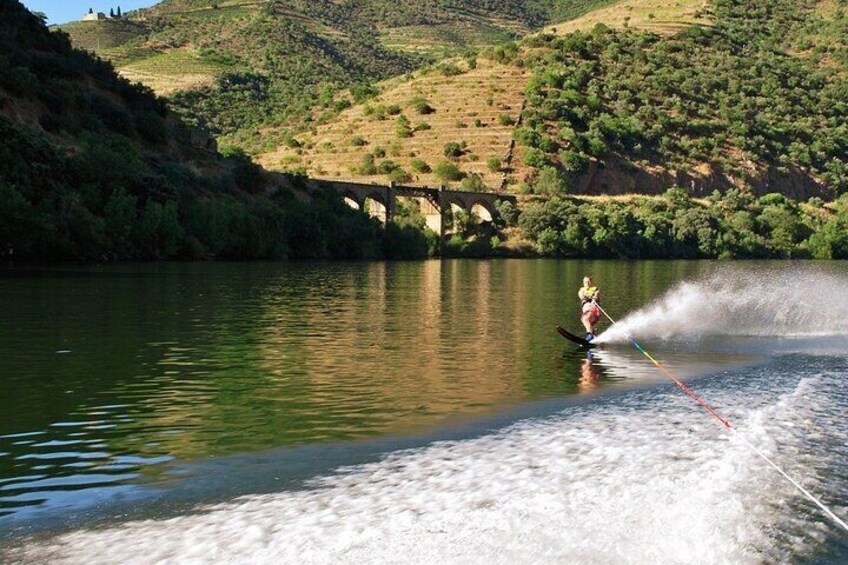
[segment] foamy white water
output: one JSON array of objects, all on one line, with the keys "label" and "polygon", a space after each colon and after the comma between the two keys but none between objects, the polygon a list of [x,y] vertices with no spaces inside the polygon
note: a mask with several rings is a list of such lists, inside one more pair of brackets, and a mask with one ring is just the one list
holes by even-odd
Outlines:
[{"label": "foamy white water", "polygon": [[598,338],[599,343],[626,342],[628,334],[637,339],[690,339],[711,336],[812,336],[848,334],[848,277],[823,273],[810,267],[796,266],[791,269],[743,271],[738,268],[718,273],[704,279],[682,283],[645,308],[624,316]]},{"label": "foamy white water", "polygon": [[[390,455],[381,462],[345,469],[315,481],[308,490],[247,497],[172,519],[131,522],[104,529],[78,531],[47,540],[31,541],[6,557],[22,562],[81,563],[740,563],[783,562],[806,553],[833,532],[832,527],[795,489],[672,387],[659,391],[634,391],[542,419],[532,419],[474,440],[439,443]],[[847,490],[845,463],[848,453],[848,428],[842,416],[848,407],[843,374],[815,374],[798,380],[793,369],[780,374],[761,368],[756,376],[736,376],[743,391],[720,382],[705,392],[746,437],[815,492],[829,496]],[[833,509],[841,516],[848,514],[844,499]],[[787,380],[781,392],[774,389],[778,377]]]}]

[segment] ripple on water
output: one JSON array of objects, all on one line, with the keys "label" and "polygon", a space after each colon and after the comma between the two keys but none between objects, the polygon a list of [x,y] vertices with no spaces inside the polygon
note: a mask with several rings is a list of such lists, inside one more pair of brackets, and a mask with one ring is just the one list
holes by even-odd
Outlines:
[{"label": "ripple on water", "polygon": [[[145,563],[199,559],[260,563],[296,562],[301,563],[433,563],[608,563],[750,563],[800,561],[822,551],[823,544],[838,556],[848,554],[836,528],[788,483],[751,452],[739,438],[727,434],[671,387],[657,391],[637,391],[568,409],[552,417],[527,419],[496,433],[469,440],[438,442],[426,447],[392,453],[379,462],[347,468],[313,481],[306,490],[245,497],[172,519],[125,523],[104,530],[75,532],[21,547],[12,556],[28,561],[49,560],[60,563]],[[810,374],[802,379],[767,368],[752,374],[727,375],[702,382],[701,390],[732,419],[742,435],[844,513],[846,508],[845,448],[848,428],[843,416],[848,408],[848,396],[843,391],[846,372]],[[807,430],[820,431],[813,441]]]}]

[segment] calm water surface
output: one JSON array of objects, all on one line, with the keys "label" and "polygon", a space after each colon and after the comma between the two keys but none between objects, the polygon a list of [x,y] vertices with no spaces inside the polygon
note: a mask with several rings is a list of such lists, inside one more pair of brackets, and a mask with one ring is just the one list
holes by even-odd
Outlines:
[{"label": "calm water surface", "polygon": [[[0,539],[21,562],[56,559],[49,540],[82,524],[97,528],[79,549],[62,555],[71,562],[183,560],[192,556],[185,543],[161,541],[158,557],[121,548],[135,522],[113,532],[102,528],[137,518],[160,520],[191,516],[221,539],[222,546],[191,549],[206,557],[275,562],[291,547],[312,548],[311,562],[355,562],[374,548],[361,530],[341,550],[325,544],[338,531],[313,529],[318,517],[287,516],[302,541],[270,551],[282,539],[259,518],[257,539],[236,550],[218,528],[234,519],[198,509],[197,504],[226,504],[235,496],[271,497],[286,508],[328,507],[324,492],[366,507],[374,530],[399,541],[422,530],[379,560],[390,562],[403,555],[405,544],[440,548],[417,556],[422,563],[446,547],[459,557],[465,539],[430,540],[430,526],[409,516],[437,516],[457,502],[400,512],[405,526],[394,530],[398,510],[421,490],[460,501],[482,487],[467,475],[479,472],[509,482],[545,462],[550,444],[577,442],[557,461],[574,466],[562,472],[575,482],[592,469],[631,466],[649,490],[633,494],[632,507],[656,498],[654,513],[674,524],[680,520],[661,485],[672,478],[657,470],[676,468],[677,481],[714,472],[709,491],[717,498],[699,501],[714,514],[701,515],[684,504],[708,529],[728,511],[738,520],[727,551],[713,554],[716,560],[837,562],[848,556],[845,537],[753,459],[744,469],[713,469],[715,452],[727,451],[727,438],[614,330],[606,333],[607,344],[592,356],[573,348],[553,331],[557,324],[578,331],[576,291],[584,274],[592,273],[604,292],[604,307],[671,369],[707,390],[727,414],[750,425],[767,446],[792,445],[785,463],[810,480],[844,518],[848,512],[848,429],[844,420],[848,269],[838,264],[670,262],[499,261],[456,260],[400,263],[182,264],[6,270],[0,279]],[[655,550],[666,536],[646,525],[641,554],[618,538],[574,552],[580,541],[543,541],[527,522],[519,549],[466,555],[490,562],[616,560],[603,546],[643,562],[686,554],[686,530],[681,552]],[[469,505],[486,516],[466,519],[485,521],[508,496],[494,491]],[[628,481],[610,476],[595,500],[627,489]],[[754,497],[729,479],[761,478],[765,486]],[[540,523],[569,516],[569,507],[551,507],[548,499]],[[488,547],[498,538],[492,525],[469,536]],[[597,427],[608,430],[601,439],[569,435]],[[536,480],[549,485],[560,481],[549,466]],[[659,412],[670,415],[670,429],[653,429]],[[600,536],[602,518],[581,532],[582,537]],[[359,506],[335,513],[341,523],[363,511]],[[390,485],[372,481],[374,473],[396,474]],[[259,505],[249,515],[286,517]],[[434,454],[447,440],[458,452]],[[752,504],[756,511],[740,517],[732,513]],[[738,453],[723,460],[732,468],[741,459]],[[388,509],[380,501],[400,496]],[[783,424],[769,425],[772,411]],[[638,465],[624,453],[640,453]],[[497,519],[512,519],[505,508]],[[401,485],[419,482],[411,492]]]}]

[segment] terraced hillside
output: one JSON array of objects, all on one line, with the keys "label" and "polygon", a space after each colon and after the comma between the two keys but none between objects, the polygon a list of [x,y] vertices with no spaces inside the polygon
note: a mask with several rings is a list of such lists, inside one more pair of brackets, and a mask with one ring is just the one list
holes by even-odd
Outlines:
[{"label": "terraced hillside", "polygon": [[172,96],[174,104],[188,120],[205,124],[228,143],[258,150],[257,127],[280,124],[296,127],[314,118],[313,107],[326,105],[334,93],[356,84],[365,85],[413,70],[425,63],[467,49],[488,46],[525,34],[548,23],[556,8],[582,4],[574,0],[468,0],[449,2],[438,0],[353,0],[349,2],[293,0],[166,0],[156,6],[129,14],[129,22],[81,22],[60,27],[79,45],[113,61],[121,74],[152,87],[157,93]]},{"label": "terraced hillside", "polygon": [[[845,11],[835,11],[828,21],[816,1],[754,0],[745,3],[717,0],[709,4],[712,26],[697,25],[663,37],[654,33],[598,26],[589,33],[538,36],[532,43],[538,51],[526,61],[535,73],[527,89],[528,106],[524,114],[525,126],[516,132],[525,162],[560,178],[562,185],[582,193],[658,192],[679,184],[698,195],[735,188],[748,188],[761,193],[776,191],[801,199],[812,196],[835,197],[848,188],[848,85],[844,78],[845,65],[840,63],[848,35],[838,33],[847,23]],[[800,42],[814,47],[804,52],[797,48]],[[831,39],[825,49],[823,38]]]},{"label": "terraced hillside", "polygon": [[[476,59],[477,69],[445,77],[437,73],[381,84],[379,97],[357,105],[259,158],[269,168],[301,171],[312,176],[385,182],[392,181],[502,188],[540,192],[570,191],[585,194],[659,193],[677,184],[698,195],[737,187],[761,192],[779,191],[797,198],[836,196],[848,187],[848,119],[846,83],[848,23],[844,2],[762,0],[740,3],[723,0],[631,0],[604,7],[526,38],[518,47],[502,47]],[[411,102],[418,96],[438,110],[433,115],[418,115]],[[523,123],[512,126],[525,97]],[[511,161],[504,159],[513,139],[518,142]],[[446,161],[455,165],[438,171],[434,167]],[[493,95],[496,83],[504,100]]]},{"label": "terraced hillside", "polygon": [[[511,65],[480,58],[475,60],[474,69],[468,69],[468,62],[449,63],[451,69],[464,69],[459,75],[446,76],[436,68],[417,73],[413,79],[382,83],[383,93],[343,112],[331,122],[294,137],[297,142],[258,157],[258,162],[270,169],[302,171],[311,176],[381,183],[389,179],[427,185],[456,184],[445,178],[439,178],[434,171],[439,163],[454,163],[464,176],[479,175],[479,181],[491,188],[500,188],[503,177],[502,168],[486,164],[493,158],[504,164],[511,144],[514,123],[519,117],[524,98],[523,93],[530,72]],[[457,144],[456,155],[445,155],[447,144]]]},{"label": "terraced hillside", "polygon": [[708,16],[709,0],[627,0],[596,9],[572,20],[560,22],[547,27],[543,32],[561,35],[577,31],[585,31],[599,24],[622,29],[627,28],[666,34],[674,33],[693,25],[709,25],[710,21]]},{"label": "terraced hillside", "polygon": [[[296,136],[296,142],[258,155],[258,161],[269,169],[303,172],[309,176],[369,182],[387,182],[392,179],[415,184],[461,186],[514,190],[521,184],[534,178],[537,170],[524,162],[520,145],[511,152],[514,131],[525,97],[525,91],[533,74],[523,63],[525,59],[541,56],[531,37],[520,46],[502,47],[475,58],[476,68],[469,71],[467,61],[447,62],[442,67],[462,69],[462,73],[446,77],[437,65],[432,71],[416,73],[413,79],[387,81],[378,85],[381,95],[344,111],[328,123]],[[590,30],[599,23],[622,14],[621,23],[633,29],[648,29],[669,34],[685,26],[707,24],[703,0],[630,0],[621,2],[596,2],[597,9],[585,14],[574,10],[575,19],[546,28],[543,35]],[[453,162],[460,171],[454,181],[431,170],[440,162]],[[414,109],[415,98],[423,98],[436,110],[433,114],[421,115]],[[465,142],[467,146],[458,157],[445,156],[446,144]],[[398,120],[407,119],[413,132],[408,137],[398,133]],[[374,171],[367,165],[371,161],[379,171]],[[386,112],[394,106],[395,113]]]}]

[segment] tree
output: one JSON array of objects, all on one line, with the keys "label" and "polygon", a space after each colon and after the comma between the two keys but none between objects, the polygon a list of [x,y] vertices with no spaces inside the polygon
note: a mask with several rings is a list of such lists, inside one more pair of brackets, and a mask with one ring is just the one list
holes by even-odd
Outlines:
[{"label": "tree", "polygon": [[481,176],[476,173],[472,173],[461,181],[461,188],[464,190],[476,192],[484,192],[488,190],[488,188],[483,181]]},{"label": "tree", "polygon": [[559,171],[553,167],[547,166],[540,169],[534,184],[535,192],[539,194],[558,194],[568,192],[568,187],[566,181],[562,177]]}]

